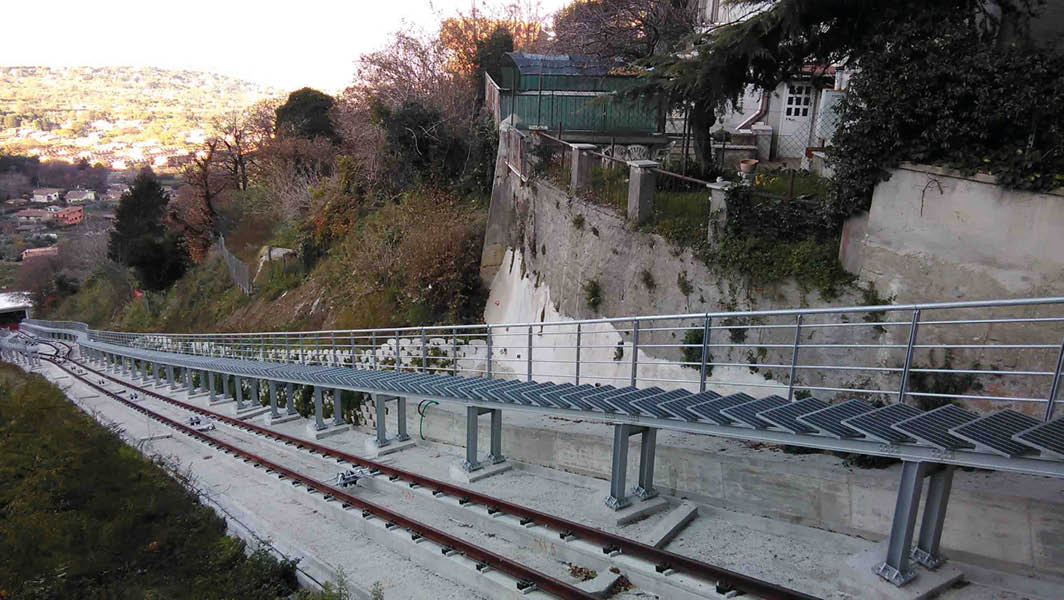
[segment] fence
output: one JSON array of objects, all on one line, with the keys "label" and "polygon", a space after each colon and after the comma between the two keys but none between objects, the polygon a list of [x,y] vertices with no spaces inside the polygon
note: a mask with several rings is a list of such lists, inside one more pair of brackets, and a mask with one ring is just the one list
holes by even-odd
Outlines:
[{"label": "fence", "polygon": [[230,277],[234,284],[246,295],[251,295],[253,291],[249,266],[234,255],[228,250],[225,244],[224,236],[219,235],[218,242],[219,248]]},{"label": "fence", "polygon": [[[873,401],[915,403],[926,409],[957,400],[978,409],[1008,406],[1049,417],[1053,414],[1064,355],[1064,297],[1005,300],[666,315],[556,322],[463,325],[411,328],[227,334],[145,334],[91,330],[90,340],[185,354],[370,369],[383,369],[478,377],[495,377],[579,384],[672,388],[728,393],[777,394],[792,400],[814,394],[823,399],[856,397]],[[49,324],[28,319],[27,324]]]}]

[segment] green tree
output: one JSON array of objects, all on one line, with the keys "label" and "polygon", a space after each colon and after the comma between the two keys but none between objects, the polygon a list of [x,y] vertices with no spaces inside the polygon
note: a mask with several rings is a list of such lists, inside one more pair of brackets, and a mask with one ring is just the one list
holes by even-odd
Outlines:
[{"label": "green tree", "polygon": [[501,84],[502,78],[502,66],[506,53],[514,51],[514,43],[513,36],[506,27],[497,26],[486,39],[476,41],[474,57],[474,75],[473,84],[477,94],[477,105],[482,105],[484,101],[484,73],[489,74],[495,82]]},{"label": "green tree", "polygon": [[166,228],[163,219],[169,199],[154,173],[149,169],[144,169],[137,175],[129,189],[121,198],[116,211],[115,224],[108,241],[108,257],[119,263],[133,268],[143,286],[151,290],[165,289],[184,273],[188,264],[188,255],[178,234]]},{"label": "green tree", "polygon": [[335,101],[331,96],[310,88],[303,88],[290,94],[286,102],[276,109],[276,127],[278,131],[310,139],[322,137],[335,141],[337,136],[330,113]]}]

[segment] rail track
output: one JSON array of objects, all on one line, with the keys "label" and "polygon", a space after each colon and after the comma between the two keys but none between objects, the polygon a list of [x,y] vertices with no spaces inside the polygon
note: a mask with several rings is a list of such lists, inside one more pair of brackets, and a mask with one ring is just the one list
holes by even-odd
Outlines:
[{"label": "rail track", "polygon": [[[543,526],[557,533],[561,540],[577,538],[599,545],[606,554],[618,552],[644,559],[654,564],[658,573],[677,571],[717,584],[718,591],[734,590],[770,600],[817,600],[813,596],[691,558],[504,500],[328,447],[177,400],[141,386],[137,386],[74,360],[67,359],[69,363],[96,375],[190,412],[196,413],[237,428],[273,439],[306,451],[367,468],[376,473],[428,488],[436,495],[444,494],[459,498],[461,503],[480,505],[492,512],[500,512],[519,518],[522,524]],[[209,436],[114,394],[44,355],[61,369],[95,389],[142,413],[229,453],[237,454],[308,487],[407,529],[446,548],[451,548],[518,579],[520,585],[534,584],[537,588],[562,598],[591,598],[586,592],[401,515],[389,509],[372,504]],[[64,347],[66,357],[71,353],[71,345],[57,341],[34,340],[40,344],[50,346],[60,355],[58,344]]]}]

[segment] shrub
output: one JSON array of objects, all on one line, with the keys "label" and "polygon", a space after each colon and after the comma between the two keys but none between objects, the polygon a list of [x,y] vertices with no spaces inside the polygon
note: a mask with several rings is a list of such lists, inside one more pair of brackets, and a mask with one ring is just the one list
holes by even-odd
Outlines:
[{"label": "shrub", "polygon": [[602,301],[602,290],[598,281],[593,279],[585,283],[583,287],[583,290],[585,294],[585,303],[590,309],[597,312]]},{"label": "shrub", "polygon": [[582,230],[585,224],[585,218],[583,214],[578,214],[572,217],[572,224],[574,228],[578,230]]},{"label": "shrub", "polygon": [[647,290],[653,292],[656,288],[656,283],[654,279],[653,274],[647,269],[643,269],[640,275],[640,279]]}]

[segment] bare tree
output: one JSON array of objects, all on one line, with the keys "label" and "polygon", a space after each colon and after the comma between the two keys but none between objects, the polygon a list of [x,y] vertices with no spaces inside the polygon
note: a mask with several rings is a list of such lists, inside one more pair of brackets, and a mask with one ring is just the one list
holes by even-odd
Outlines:
[{"label": "bare tree", "polygon": [[629,62],[675,51],[683,44],[686,37],[695,32],[702,19],[699,3],[693,0],[588,0],[584,2],[575,2],[557,12],[554,17],[554,51],[586,54],[609,58],[616,58]]}]

